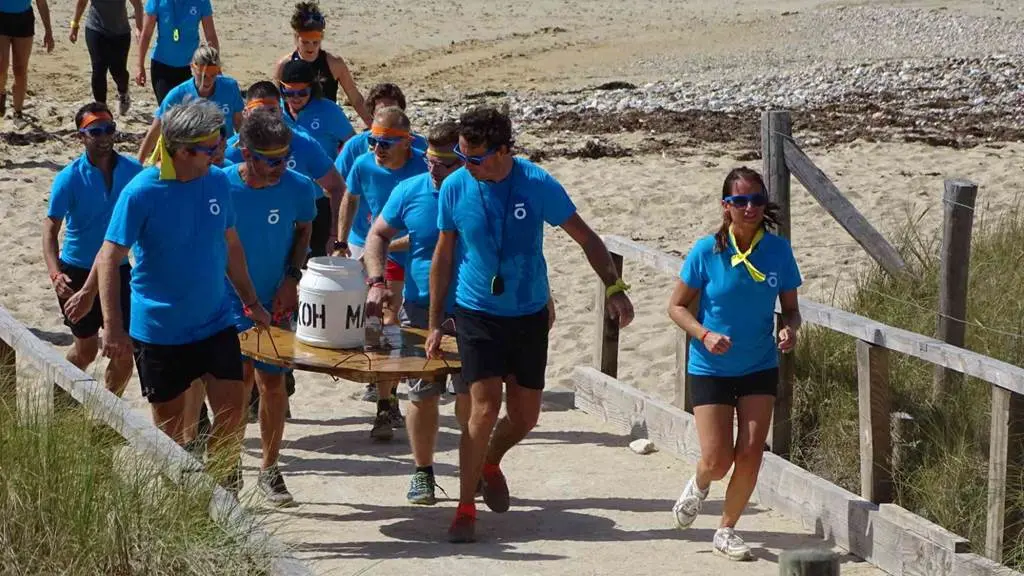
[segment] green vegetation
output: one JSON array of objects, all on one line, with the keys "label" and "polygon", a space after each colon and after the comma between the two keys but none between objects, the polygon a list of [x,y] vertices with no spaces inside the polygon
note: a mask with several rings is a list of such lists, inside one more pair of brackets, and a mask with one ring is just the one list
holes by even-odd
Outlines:
[{"label": "green vegetation", "polygon": [[[896,503],[970,539],[977,552],[984,546],[990,402],[990,385],[970,378],[937,404],[930,399],[934,366],[894,352],[889,355],[893,409],[913,416],[913,435],[896,446],[901,458],[894,472]],[[794,393],[794,462],[854,492],[859,492],[859,463],[855,340],[828,330],[808,326],[797,352],[797,380]],[[1019,292],[1024,283],[1024,215],[1017,208],[992,223],[976,220],[971,257],[966,348],[1019,366],[1024,364],[1024,301]],[[851,312],[922,334],[936,333],[939,265],[938,240],[909,233],[897,243],[913,271],[912,279],[894,280],[876,268],[860,278],[852,295],[837,304]],[[1024,515],[1021,470],[1010,470],[1007,506]],[[1006,563],[1024,566],[1024,541],[1006,542]],[[1022,440],[1011,439],[1011,447]]]},{"label": "green vegetation", "polygon": [[0,528],[0,565],[4,574],[60,574],[69,576],[118,575],[265,575],[270,560],[249,550],[212,521],[207,512],[209,489],[179,487],[151,473],[130,455],[119,436],[104,426],[89,420],[80,408],[61,407],[49,422],[18,423],[11,401],[10,375],[6,375],[4,401],[0,401]]}]

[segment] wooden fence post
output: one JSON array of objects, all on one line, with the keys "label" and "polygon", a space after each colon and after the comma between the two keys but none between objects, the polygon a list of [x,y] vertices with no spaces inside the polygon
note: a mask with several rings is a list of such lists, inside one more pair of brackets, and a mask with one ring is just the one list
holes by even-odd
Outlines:
[{"label": "wooden fence post", "polygon": [[860,447],[861,497],[876,503],[887,503],[892,501],[891,440],[889,374],[889,353],[887,349],[859,339],[856,346],[858,381],[858,404]]},{"label": "wooden fence post", "polygon": [[[603,373],[613,377],[617,376],[619,328],[617,324],[609,318],[606,312],[606,285],[598,278],[595,294],[594,313],[596,318],[597,328],[594,347],[594,367]],[[623,255],[612,252],[611,258],[621,278],[623,267]]]},{"label": "wooden fence post", "polygon": [[[967,297],[971,239],[977,188],[974,183],[963,180],[946,180],[944,184],[943,209],[944,213],[939,286],[938,339],[962,348],[965,344]],[[956,383],[964,381],[964,376],[956,371],[936,366],[934,374],[933,399],[937,400],[949,391],[950,387]]]},{"label": "wooden fence post", "polygon": [[[679,328],[676,332],[675,345],[675,375],[673,405],[691,414],[693,413],[693,406],[689,388],[689,378],[687,373],[688,355],[689,348],[692,338]],[[699,296],[687,307],[693,315],[697,316],[699,305]]]},{"label": "wooden fence post", "polygon": [[[767,111],[762,114],[762,143],[763,175],[771,200],[779,206],[780,225],[778,234],[787,240],[791,240],[790,186],[791,178],[785,155],[785,141],[792,136],[791,118],[788,111]],[[791,445],[791,432],[792,390],[795,371],[795,356],[791,354],[779,354],[779,380],[771,430],[768,441],[773,453],[788,458]],[[777,324],[777,329],[781,329],[781,320]]]},{"label": "wooden fence post", "polygon": [[1006,509],[1007,488],[1019,489],[1015,479],[1013,484],[1008,483],[1008,471],[1022,465],[1021,443],[1024,432],[1024,397],[997,386],[991,386],[991,417],[985,556],[996,562],[1001,562],[1005,541],[1017,541],[1022,529],[1020,514]]},{"label": "wooden fence post", "polygon": [[0,394],[3,402],[11,402],[10,406],[14,406],[17,399],[16,352],[9,344],[0,339]]}]

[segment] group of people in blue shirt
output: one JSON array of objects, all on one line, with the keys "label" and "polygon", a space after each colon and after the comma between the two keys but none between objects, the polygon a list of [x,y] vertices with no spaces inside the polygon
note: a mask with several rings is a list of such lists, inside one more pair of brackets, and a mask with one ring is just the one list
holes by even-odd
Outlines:
[{"label": "group of people in blue shirt", "polygon": [[[394,84],[377,84],[360,105],[369,111],[369,130],[357,134],[338,105],[323,99],[323,80],[305,55],[280,61],[275,81],[256,82],[242,95],[235,81],[223,75],[216,47],[204,46],[193,51],[188,78],[165,94],[137,159],[113,151],[116,122],[104,102],[89,103],[74,118],[85,152],[60,172],[54,182],[44,228],[44,256],[65,320],[76,338],[67,358],[84,369],[97,357],[102,327],[107,388],[120,395],[135,368],[157,425],[183,446],[195,442],[199,409],[207,400],[215,416],[206,455],[210,469],[228,488],[241,489],[239,454],[250,387],[257,386],[263,458],[258,484],[271,504],[293,502],[277,463],[287,410],[288,371],[242,357],[237,333],[255,327],[287,323],[295,309],[301,272],[310,253],[361,259],[367,275],[366,314],[428,330],[427,355],[438,358],[444,334],[457,340],[462,369],[450,382],[409,381],[408,429],[415,465],[406,499],[415,504],[436,503],[433,463],[440,396],[454,393],[461,432],[459,501],[448,535],[452,542],[475,541],[477,495],[495,513],[507,512],[512,502],[502,463],[505,454],[527,436],[539,419],[554,308],[543,250],[544,224],[562,228],[579,246],[606,288],[606,312],[621,328],[631,323],[634,313],[627,286],[599,236],[584,222],[564,187],[540,166],[515,155],[511,119],[493,107],[477,107],[416,135],[405,112],[405,96]],[[672,510],[680,529],[692,525],[712,484],[733,469],[713,550],[733,560],[750,558],[750,550],[734,529],[754,487],[774,403],[779,352],[792,351],[801,322],[796,291],[802,281],[789,243],[769,232],[778,220],[760,175],[743,167],[729,172],[718,199],[724,217],[720,230],[697,241],[686,258],[669,304],[669,315],[691,338],[688,370],[702,458]],[[394,382],[376,384],[377,410],[370,436],[389,441],[400,418]],[[296,22],[322,30],[323,22],[306,12]],[[297,29],[298,48],[320,39]],[[61,225],[66,225],[64,244],[57,250]],[[775,302],[783,311],[776,327]]]}]

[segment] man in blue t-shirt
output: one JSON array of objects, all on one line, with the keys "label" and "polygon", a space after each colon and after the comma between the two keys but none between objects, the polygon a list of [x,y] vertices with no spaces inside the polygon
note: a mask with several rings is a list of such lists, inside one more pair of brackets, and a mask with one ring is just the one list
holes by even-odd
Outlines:
[{"label": "man in blue t-shirt", "polygon": [[[371,130],[370,142],[374,153],[360,156],[346,179],[347,192],[342,203],[338,237],[346,238],[360,204],[365,203],[372,218],[377,218],[396,185],[404,180],[425,172],[424,152],[412,149],[409,119],[399,107],[382,108],[375,116]],[[392,243],[383,277],[392,285],[393,292],[383,311],[382,322],[387,325],[397,324],[404,278],[404,263],[409,239],[403,238],[401,242]],[[397,382],[377,382],[378,400],[377,414],[370,436],[378,440],[390,440],[393,435],[392,427],[403,425],[397,399],[393,394]],[[334,253],[346,256],[352,255],[347,248]]]},{"label": "man in blue t-shirt", "polygon": [[[317,211],[329,210],[331,217],[326,226],[314,225],[310,242],[310,257],[326,256],[334,247],[334,240],[337,234],[339,208],[345,192],[345,182],[333,165],[330,157],[315,140],[306,131],[283,116],[280,105],[281,93],[274,83],[267,81],[259,81],[250,86],[246,92],[246,102],[243,119],[254,110],[265,109],[282,116],[284,120],[292,130],[291,151],[286,164],[287,168],[295,171],[317,182],[326,195],[317,197]],[[237,134],[227,142],[225,159],[233,163],[240,163],[244,161]]]},{"label": "man in blue t-shirt", "polygon": [[221,73],[221,63],[217,49],[203,45],[194,52],[191,67],[192,78],[174,87],[166,96],[154,112],[153,121],[140,146],[138,157],[141,162],[145,162],[153,151],[161,131],[160,124],[163,114],[171,107],[190,100],[205,99],[217,104],[225,118],[224,130],[228,137],[234,135],[241,123],[244,104],[238,84],[234,79]]},{"label": "man in blue t-shirt", "polygon": [[[245,397],[241,353],[224,279],[226,274],[253,321],[265,327],[271,320],[260,301],[248,273],[244,251],[234,226],[235,216],[228,179],[222,170],[210,167],[211,158],[219,143],[223,116],[215,104],[200,100],[172,107],[164,116],[160,146],[160,166],[145,169],[125,188],[117,202],[97,260],[102,311],[107,322],[103,348],[104,356],[115,357],[133,348],[143,396],[150,402],[154,422],[177,443],[184,444],[186,425],[191,426],[198,413],[200,391],[190,385],[201,377],[216,418],[209,444],[210,457],[223,465],[233,462],[237,464],[221,482],[234,491],[241,485],[239,454]],[[131,248],[137,266],[132,270],[130,340],[124,332],[120,312],[120,287],[116,272]]]},{"label": "man in blue t-shirt", "polygon": [[[430,332],[427,343],[428,356],[439,358],[442,330],[453,267],[457,275],[454,316],[463,378],[473,402],[460,453],[460,503],[448,534],[451,542],[475,541],[475,497],[480,479],[485,502],[494,512],[505,512],[509,506],[508,486],[499,465],[504,454],[527,435],[539,418],[547,358],[550,295],[543,249],[544,223],[562,228],[580,245],[594,270],[607,287],[606,307],[611,319],[624,328],[633,318],[633,309],[624,284],[603,242],[580,217],[563,187],[543,169],[512,154],[512,127],[508,116],[489,106],[469,110],[460,117],[461,134],[457,154],[467,165],[444,180],[439,197],[438,227],[440,234],[430,273]],[[503,382],[507,388],[507,415],[499,420]]]},{"label": "man in blue t-shirt", "polygon": [[301,59],[285,62],[281,69],[281,88],[286,114],[290,120],[304,129],[317,141],[332,160],[336,158],[344,143],[355,133],[351,123],[339,105],[331,100],[324,98],[312,64]]},{"label": "man in blue t-shirt", "polygon": [[[236,230],[246,254],[251,278],[260,302],[277,320],[289,318],[297,306],[297,291],[303,265],[306,259],[315,211],[315,200],[321,192],[309,178],[286,168],[286,162],[290,152],[291,131],[279,115],[265,109],[251,113],[243,125],[240,138],[244,162],[226,169],[236,214]],[[269,502],[275,505],[287,505],[293,502],[277,464],[288,402],[285,381],[286,370],[271,365],[246,359],[244,363],[244,377],[248,389],[255,379],[259,392],[259,416],[263,456],[258,485]],[[240,333],[254,325],[243,312],[242,302],[229,292],[235,324]]]},{"label": "man in blue t-shirt", "polygon": [[[134,159],[118,154],[113,148],[116,125],[106,104],[94,102],[81,107],[74,117],[79,137],[86,151],[58,173],[52,185],[47,214],[43,227],[43,255],[66,323],[75,338],[67,356],[69,361],[84,371],[97,356],[99,345],[98,333],[104,321],[97,295],[99,284],[93,264],[102,244],[114,206],[126,185],[143,169]],[[132,373],[133,363],[131,354],[126,351],[110,360],[105,372],[105,387],[120,397]],[[130,264],[125,260],[119,265],[118,276],[123,291],[119,302],[126,328],[130,312],[130,296],[127,290],[131,272]],[[58,257],[58,238],[63,222],[67,223],[64,241]]]},{"label": "man in blue t-shirt", "polygon": [[[429,269],[439,233],[437,228],[438,192],[444,179],[463,164],[453,152],[458,142],[458,125],[453,122],[445,122],[431,128],[426,158],[429,173],[418,175],[403,181],[396,186],[368,235],[363,259],[370,279],[366,305],[366,315],[379,315],[387,299],[389,287],[384,279],[386,256],[389,244],[404,230],[408,232],[409,247],[401,315],[401,325],[424,329],[428,327],[429,290]],[[445,390],[445,382],[419,380],[409,381],[408,435],[416,468],[406,497],[411,504],[431,505],[436,502],[433,463],[434,448],[438,429],[438,400]],[[456,413],[463,428],[466,416],[465,394],[457,396]],[[452,383],[452,393],[462,389],[460,378],[454,377]]]}]

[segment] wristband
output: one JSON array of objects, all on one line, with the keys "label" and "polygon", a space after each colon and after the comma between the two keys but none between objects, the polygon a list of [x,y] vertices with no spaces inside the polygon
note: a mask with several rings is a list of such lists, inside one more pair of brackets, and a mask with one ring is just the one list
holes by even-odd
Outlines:
[{"label": "wristband", "polygon": [[711,333],[710,330],[705,329],[705,331],[703,335],[702,335],[700,339],[700,343],[703,345],[705,344],[704,341],[709,334]]},{"label": "wristband", "polygon": [[79,28],[79,24],[77,20],[72,20],[70,24],[70,28],[73,30],[77,29]]},{"label": "wristband", "polygon": [[616,294],[621,293],[628,291],[631,287],[622,280],[622,278],[618,278],[615,283],[611,285],[606,287],[606,298],[610,297]]},{"label": "wristband", "polygon": [[56,273],[51,273],[49,276],[52,284],[53,283],[57,281],[55,280],[63,273],[59,272],[54,272]]}]

